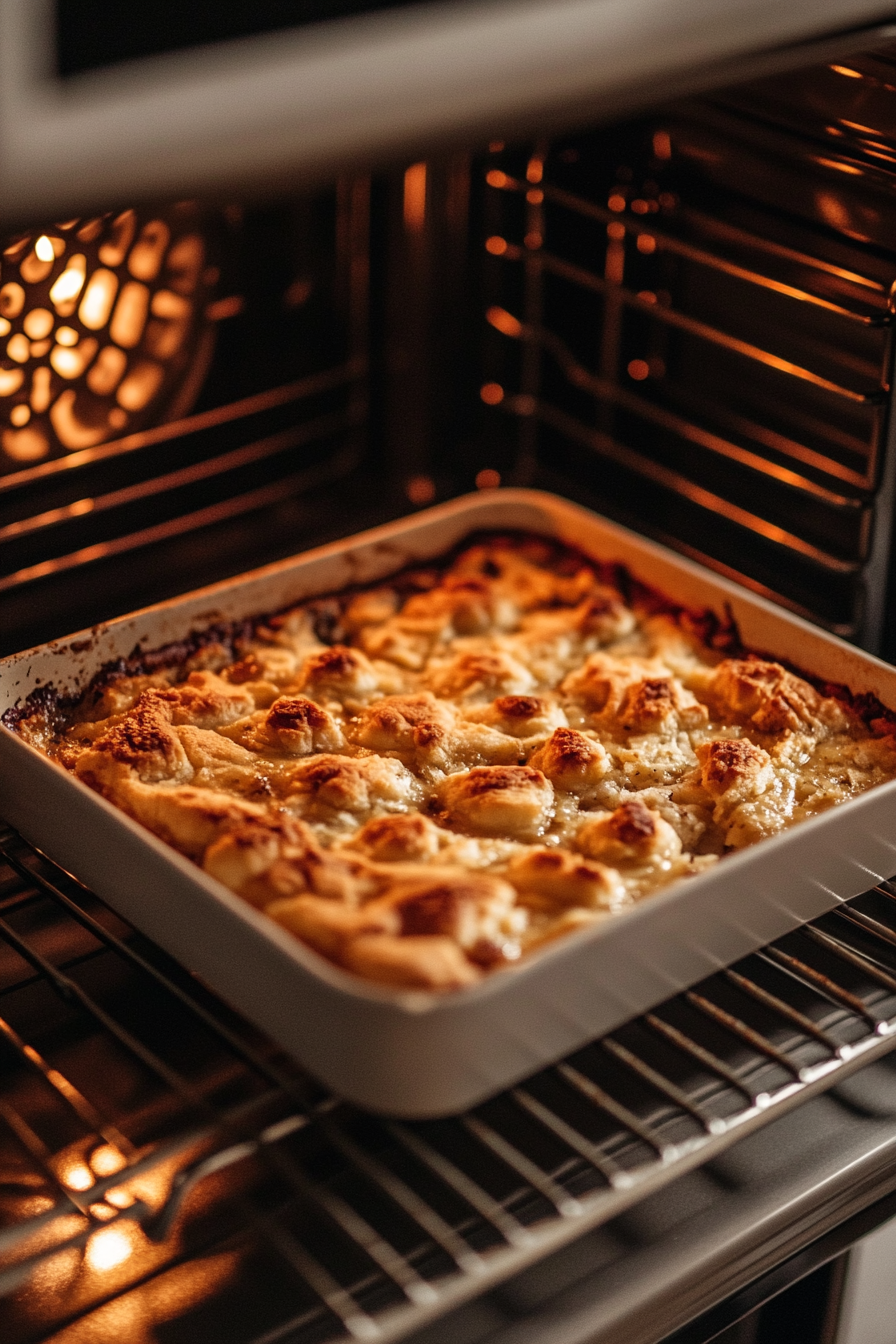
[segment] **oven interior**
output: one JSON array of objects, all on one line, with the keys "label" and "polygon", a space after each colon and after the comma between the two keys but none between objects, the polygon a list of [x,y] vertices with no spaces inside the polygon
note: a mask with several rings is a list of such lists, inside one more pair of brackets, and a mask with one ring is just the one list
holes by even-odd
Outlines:
[{"label": "oven interior", "polygon": [[[895,460],[889,414],[894,218],[896,47],[886,47],[656,110],[626,124],[450,153],[292,196],[202,205],[204,376],[186,380],[174,420],[140,424],[137,405],[125,436],[84,446],[4,437],[0,463],[0,641],[10,652],[468,490],[535,484],[588,504],[890,658],[896,634],[888,615]],[[325,1094],[194,979],[13,834],[3,833],[0,875],[0,1153],[0,1312],[5,1340],[245,1341],[367,1339],[472,1340],[527,1326],[526,1275],[598,1226],[627,1253],[640,1246],[629,1211],[761,1126],[831,1085],[887,1050],[896,1022],[896,888],[878,888],[461,1118],[410,1126],[364,1116]],[[745,1255],[717,1286],[696,1285],[646,1318],[595,1326],[588,1338],[657,1342],[774,1266]],[[0,406],[4,427],[37,422],[42,387],[77,407],[81,376],[10,336],[0,367],[24,375]],[[62,239],[68,266],[84,220],[40,225],[9,242],[0,267],[3,284],[46,237]],[[837,1208],[854,1216],[896,1184],[895,1164]],[[78,350],[94,329],[70,309]],[[130,213],[123,204],[102,218],[108,232]]]}]

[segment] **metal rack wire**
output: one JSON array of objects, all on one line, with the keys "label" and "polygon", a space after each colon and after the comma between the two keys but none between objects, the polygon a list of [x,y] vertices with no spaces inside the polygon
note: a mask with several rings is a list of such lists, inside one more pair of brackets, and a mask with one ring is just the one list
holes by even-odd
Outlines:
[{"label": "metal rack wire", "polygon": [[395,1340],[580,1235],[896,1043],[896,886],[886,883],[759,952],[469,1113],[452,1119],[410,1124],[361,1114],[323,1091],[208,991],[71,878],[7,830],[0,834],[0,1324],[4,1340],[16,1344],[115,1309],[118,1324],[163,1313],[175,1339],[216,1337],[214,1321],[227,1318],[227,1338],[253,1344],[351,1339]]},{"label": "metal rack wire", "polygon": [[[889,541],[890,485],[884,460],[891,357],[889,293],[896,274],[893,253],[861,246],[853,221],[833,214],[836,188],[826,192],[824,174],[859,173],[838,141],[821,154],[816,144],[772,129],[747,115],[703,106],[678,109],[619,143],[587,135],[521,152],[497,148],[485,167],[487,266],[490,270],[484,401],[518,417],[524,471],[575,472],[608,510],[841,633],[873,640],[883,619],[877,600],[863,606],[863,590]],[[774,205],[752,192],[763,164],[791,186]]]}]

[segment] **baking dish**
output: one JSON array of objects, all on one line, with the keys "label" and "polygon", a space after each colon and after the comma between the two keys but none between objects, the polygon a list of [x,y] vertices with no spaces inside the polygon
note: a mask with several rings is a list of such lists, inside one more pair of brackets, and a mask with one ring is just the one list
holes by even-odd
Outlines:
[{"label": "baking dish", "polygon": [[[97,890],[120,912],[207,981],[338,1093],[372,1110],[413,1117],[447,1114],[475,1103],[730,962],[896,871],[896,780],[736,855],[597,926],[555,943],[523,964],[448,996],[391,990],[358,980],[323,960],[4,727],[0,732],[0,782],[5,816],[24,836]],[[435,558],[477,528],[515,528],[555,536],[602,560],[622,563],[637,578],[691,609],[709,609],[737,621],[744,644],[896,709],[896,670],[697,566],[574,505],[538,491],[510,490],[470,496],[0,662],[0,714],[43,686],[74,695],[109,661],[178,640],[195,630],[285,607],[304,598],[383,578],[410,563]]]}]

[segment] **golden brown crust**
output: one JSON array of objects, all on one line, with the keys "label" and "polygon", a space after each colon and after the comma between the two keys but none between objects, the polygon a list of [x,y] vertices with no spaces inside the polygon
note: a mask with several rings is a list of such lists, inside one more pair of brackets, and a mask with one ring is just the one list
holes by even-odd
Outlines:
[{"label": "golden brown crust", "polygon": [[700,620],[676,616],[660,601],[629,605],[594,566],[535,537],[471,544],[442,572],[436,567],[339,599],[301,605],[261,623],[232,660],[221,644],[205,643],[182,665],[113,678],[87,695],[59,734],[39,712],[22,718],[21,733],[248,902],[342,968],[389,986],[442,991],[475,983],[481,975],[705,867],[720,857],[896,775],[896,741],[889,718],[867,727],[853,711],[777,663],[752,656],[725,657],[699,641]]}]

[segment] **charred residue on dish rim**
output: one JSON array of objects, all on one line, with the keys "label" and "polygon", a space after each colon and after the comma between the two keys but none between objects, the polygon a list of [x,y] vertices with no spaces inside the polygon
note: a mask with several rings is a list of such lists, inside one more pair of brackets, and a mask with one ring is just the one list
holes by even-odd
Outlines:
[{"label": "charred residue on dish rim", "polygon": [[[147,651],[139,640],[129,655],[106,661],[80,692],[61,695],[51,683],[38,687],[0,716],[0,722],[16,733],[21,722],[37,713],[44,713],[52,730],[62,726],[70,712],[89,694],[96,696],[115,678],[148,674],[178,665],[184,666],[204,648],[219,644],[234,662],[266,626],[273,628],[300,605],[313,613],[315,633],[323,644],[334,645],[349,637],[340,619],[353,596],[385,583],[405,598],[434,587],[461,552],[476,544],[511,547],[527,542],[547,549],[546,565],[557,573],[572,572],[585,565],[595,570],[598,580],[616,590],[627,604],[651,614],[670,614],[706,646],[733,658],[751,654],[776,662],[808,681],[815,689],[848,705],[868,725],[872,719],[882,719],[896,727],[896,710],[888,710],[872,692],[854,694],[847,685],[823,680],[776,655],[745,649],[729,602],[723,602],[723,616],[710,608],[697,609],[686,607],[634,576],[628,566],[618,561],[601,561],[567,541],[528,530],[506,529],[475,529],[438,557],[408,561],[407,552],[391,547],[403,568],[374,580],[341,585],[337,590],[285,604],[272,612],[235,620],[214,620],[178,639]],[[52,650],[58,654],[88,654],[109,626],[103,622],[88,636]],[[343,557],[355,572],[360,566],[360,557],[350,549]]]}]

